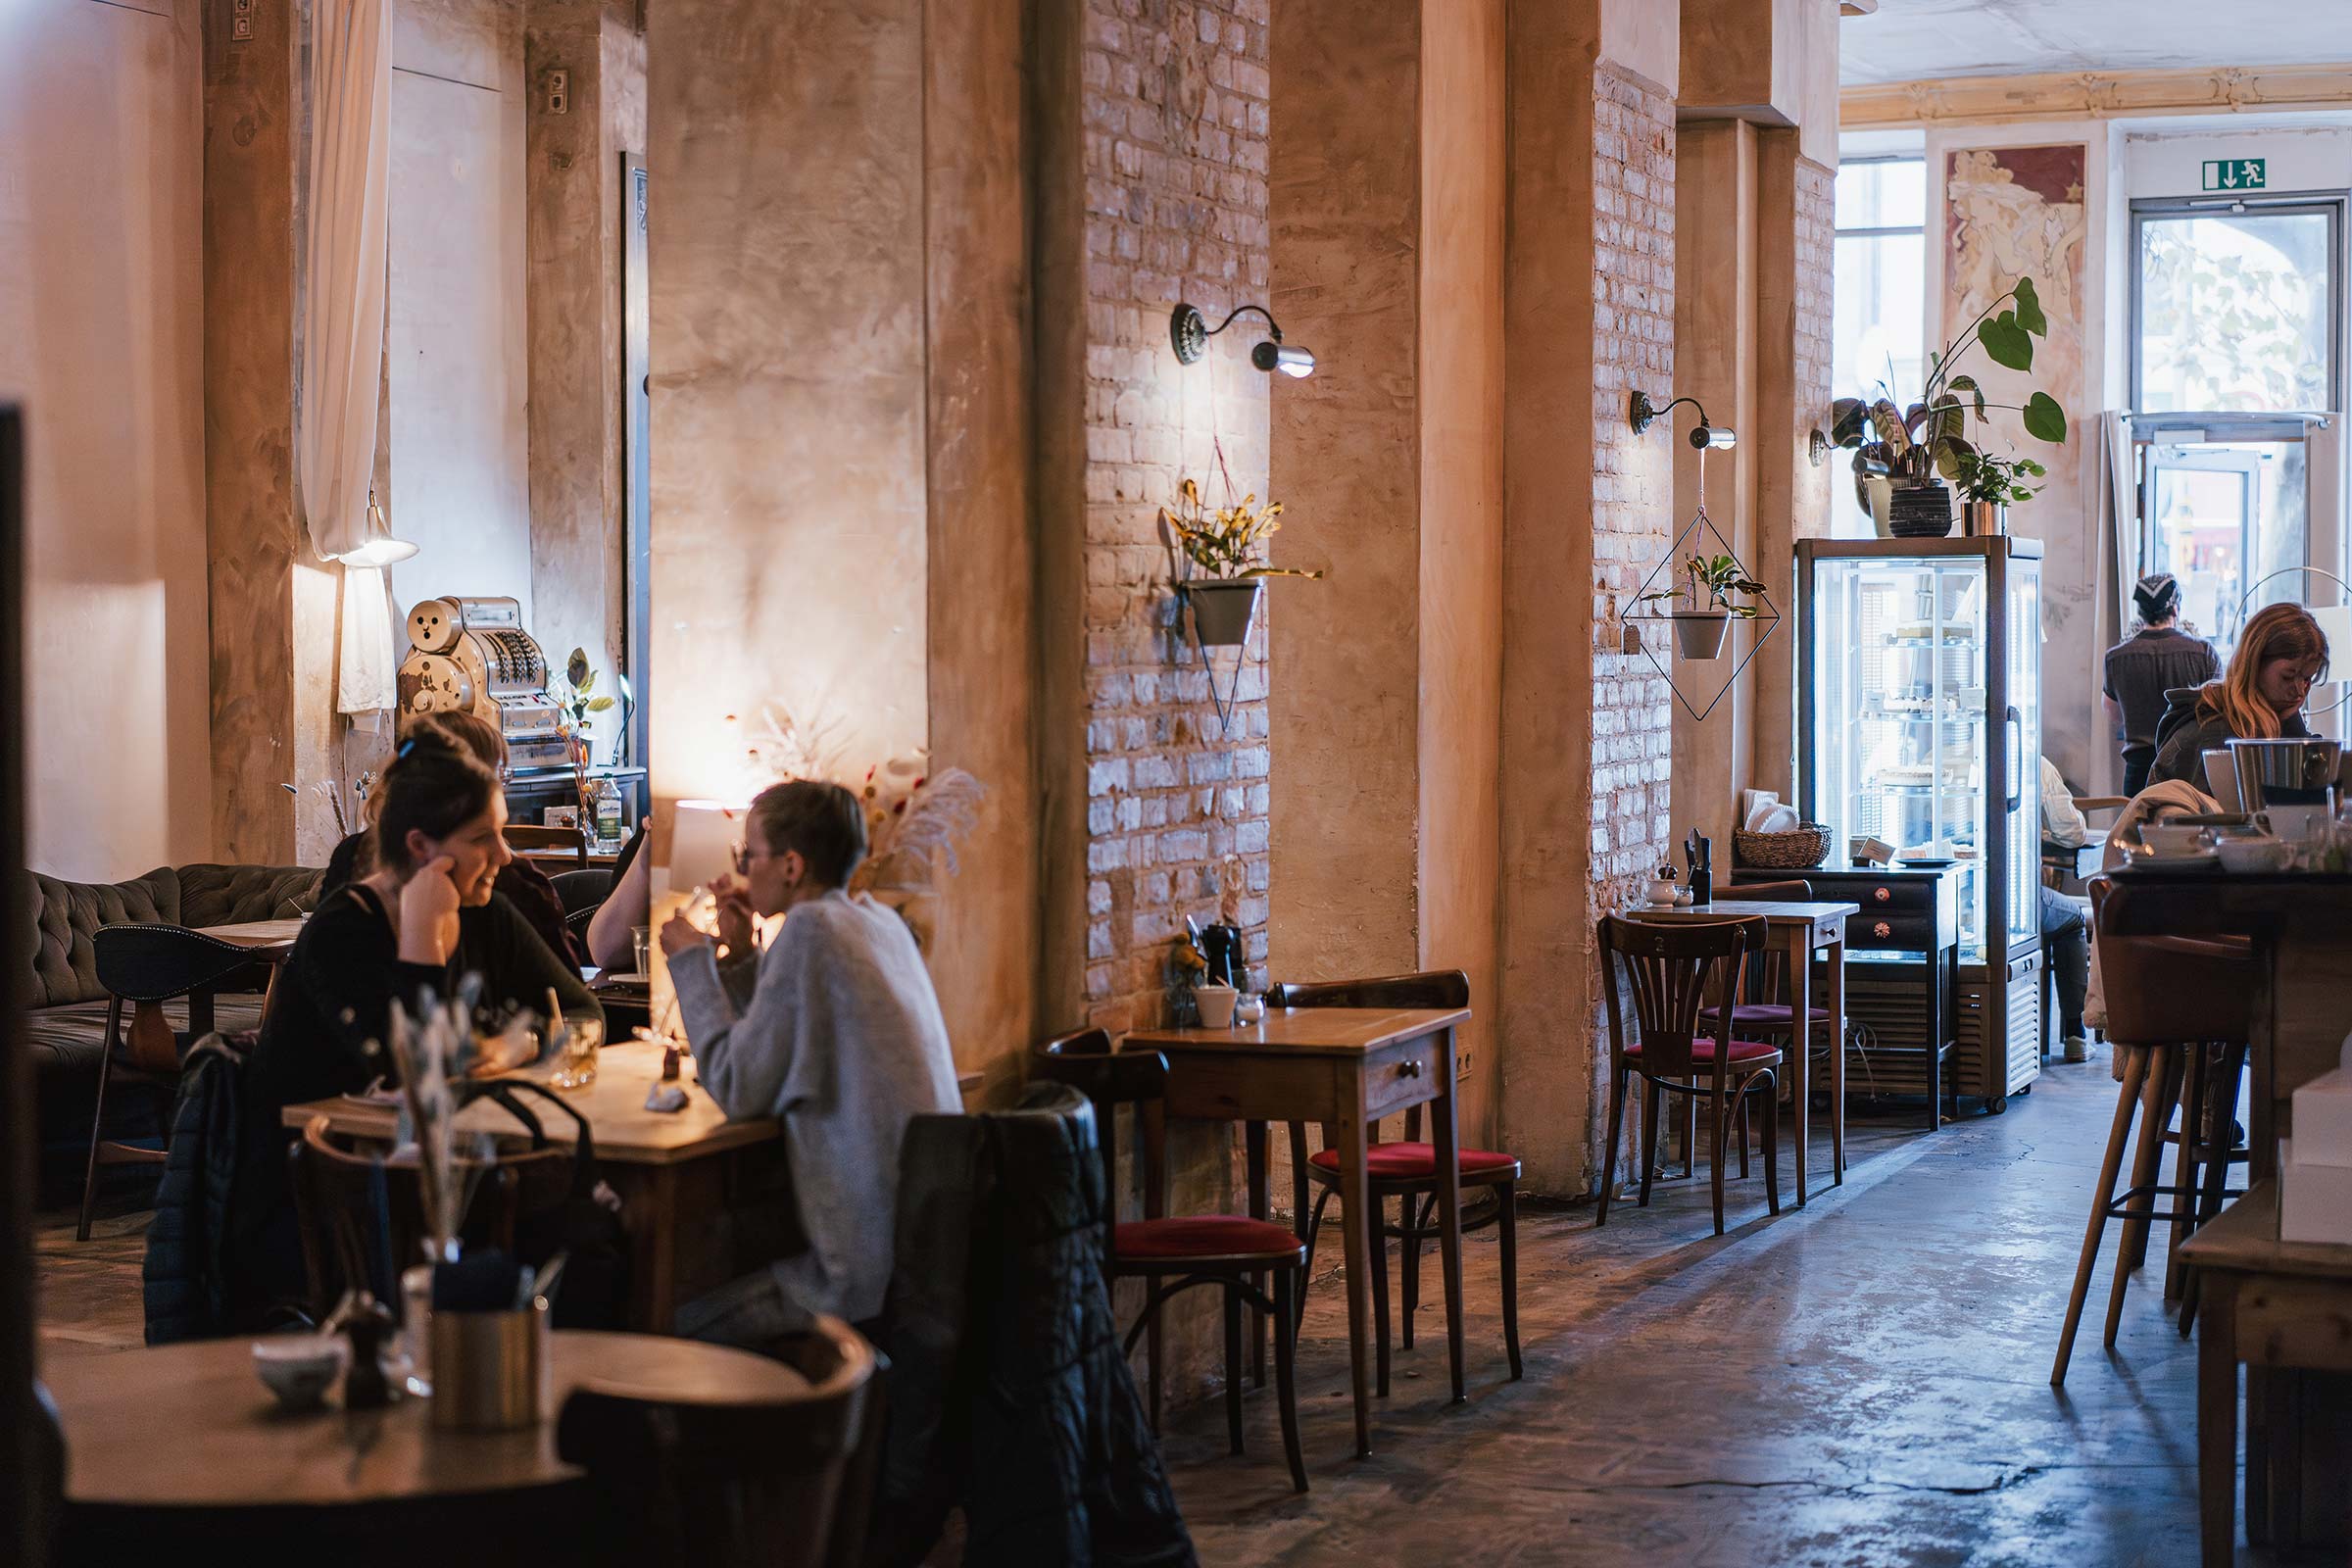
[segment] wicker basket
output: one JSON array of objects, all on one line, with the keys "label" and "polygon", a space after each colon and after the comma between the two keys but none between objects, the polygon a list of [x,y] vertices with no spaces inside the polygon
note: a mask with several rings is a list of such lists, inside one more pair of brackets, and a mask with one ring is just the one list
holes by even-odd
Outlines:
[{"label": "wicker basket", "polygon": [[1734,830],[1735,862],[1748,868],[1786,870],[1812,869],[1822,864],[1831,846],[1828,828],[1808,823],[1792,831],[1767,833]]}]

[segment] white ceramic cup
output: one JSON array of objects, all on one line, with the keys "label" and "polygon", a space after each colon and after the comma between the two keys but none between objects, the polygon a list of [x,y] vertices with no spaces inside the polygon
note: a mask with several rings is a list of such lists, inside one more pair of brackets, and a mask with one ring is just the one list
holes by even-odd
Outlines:
[{"label": "white ceramic cup", "polygon": [[1233,1024],[1237,996],[1235,988],[1224,985],[1200,985],[1194,988],[1194,996],[1202,1026],[1206,1028],[1228,1028]]},{"label": "white ceramic cup", "polygon": [[2144,822],[2139,829],[2142,841],[2156,858],[2178,858],[2202,854],[2210,845],[2208,830],[2198,825]]},{"label": "white ceramic cup", "polygon": [[2311,844],[2319,830],[2331,824],[2332,816],[2327,805],[2272,805],[2256,816],[2257,822],[2266,824],[2271,833],[2290,846]]},{"label": "white ceramic cup", "polygon": [[2222,840],[2218,847],[2220,860],[2224,870],[2234,873],[2278,871],[2287,868],[2291,856],[2290,847],[2277,838],[2233,835]]}]

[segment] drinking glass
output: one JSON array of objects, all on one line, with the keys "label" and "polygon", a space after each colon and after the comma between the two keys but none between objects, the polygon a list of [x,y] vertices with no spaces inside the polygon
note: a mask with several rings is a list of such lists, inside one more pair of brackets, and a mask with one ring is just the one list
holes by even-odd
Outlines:
[{"label": "drinking glass", "polygon": [[652,929],[650,925],[631,926],[632,948],[634,966],[632,973],[640,977],[650,975],[650,942]]},{"label": "drinking glass", "polygon": [[550,1080],[551,1086],[559,1090],[584,1088],[594,1084],[597,1076],[597,1054],[604,1041],[604,1026],[600,1020],[578,1019],[566,1021],[557,1068]]}]

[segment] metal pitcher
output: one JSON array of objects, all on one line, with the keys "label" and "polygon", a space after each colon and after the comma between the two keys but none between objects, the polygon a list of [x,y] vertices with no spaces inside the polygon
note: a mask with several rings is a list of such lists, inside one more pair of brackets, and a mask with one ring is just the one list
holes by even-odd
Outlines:
[{"label": "metal pitcher", "polygon": [[2228,744],[2235,765],[2240,807],[2247,811],[2263,810],[2274,805],[2327,805],[2337,782],[2340,760],[2340,743],[2328,738],[2277,738],[2273,739],[2232,739]]}]

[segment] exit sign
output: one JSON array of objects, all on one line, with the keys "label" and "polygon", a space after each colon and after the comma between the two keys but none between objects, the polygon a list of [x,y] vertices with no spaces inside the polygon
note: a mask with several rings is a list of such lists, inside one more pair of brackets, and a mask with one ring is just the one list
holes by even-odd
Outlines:
[{"label": "exit sign", "polygon": [[2267,185],[2267,159],[2205,160],[2202,165],[2202,188],[2209,192],[2264,189]]}]

